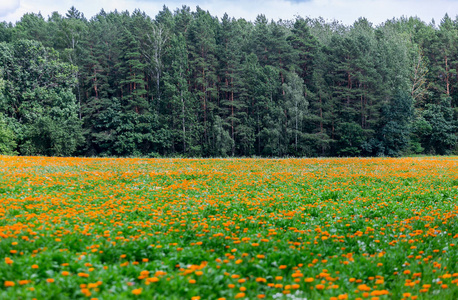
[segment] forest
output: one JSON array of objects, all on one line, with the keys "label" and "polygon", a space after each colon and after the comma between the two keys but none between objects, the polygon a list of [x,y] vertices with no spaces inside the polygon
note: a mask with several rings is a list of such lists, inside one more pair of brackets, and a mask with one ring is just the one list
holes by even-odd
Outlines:
[{"label": "forest", "polygon": [[253,22],[228,16],[216,17],[198,7],[194,10],[187,6],[172,11],[165,6],[154,18],[139,10],[119,12],[100,12],[89,20],[73,6],[63,15],[56,12],[46,19],[40,14],[27,13],[16,24],[0,22],[0,154],[15,155],[76,156],[193,157],[253,157],[394,156],[425,154],[445,155],[458,153],[458,20],[445,15],[441,21],[427,23],[416,17],[393,19],[377,25],[362,17],[349,26],[337,21],[297,17],[291,20],[269,20],[261,14]]}]

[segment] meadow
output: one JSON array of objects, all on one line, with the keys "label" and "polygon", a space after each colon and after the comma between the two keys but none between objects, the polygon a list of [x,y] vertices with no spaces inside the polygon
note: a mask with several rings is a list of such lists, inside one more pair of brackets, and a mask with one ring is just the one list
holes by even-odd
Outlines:
[{"label": "meadow", "polygon": [[0,299],[304,299],[458,299],[458,157],[303,159],[111,159],[29,157],[0,156]]}]

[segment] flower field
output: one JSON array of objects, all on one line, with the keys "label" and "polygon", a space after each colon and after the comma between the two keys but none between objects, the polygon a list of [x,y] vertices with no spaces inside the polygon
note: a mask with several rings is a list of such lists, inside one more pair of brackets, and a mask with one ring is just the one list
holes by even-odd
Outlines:
[{"label": "flower field", "polygon": [[458,299],[458,157],[342,159],[112,159],[14,157],[2,156],[0,163],[0,299],[328,299]]}]

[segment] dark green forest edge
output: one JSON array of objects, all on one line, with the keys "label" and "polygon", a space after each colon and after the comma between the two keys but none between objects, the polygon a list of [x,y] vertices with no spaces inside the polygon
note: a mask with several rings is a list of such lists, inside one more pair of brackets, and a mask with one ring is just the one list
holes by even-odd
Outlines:
[{"label": "dark green forest edge", "polygon": [[67,156],[172,156],[195,157],[255,156],[394,156],[416,154],[457,154],[458,96],[458,19],[453,20],[447,15],[438,23],[428,24],[417,18],[392,19],[376,27],[363,17],[350,26],[321,19],[297,18],[291,21],[270,21],[260,14],[254,22],[227,17],[218,18],[197,7],[196,11],[183,7],[172,12],[166,7],[153,19],[137,9],[133,12],[101,12],[89,20],[73,7],[63,16],[56,12],[46,20],[39,14],[26,14],[16,24],[0,23],[0,154]]}]

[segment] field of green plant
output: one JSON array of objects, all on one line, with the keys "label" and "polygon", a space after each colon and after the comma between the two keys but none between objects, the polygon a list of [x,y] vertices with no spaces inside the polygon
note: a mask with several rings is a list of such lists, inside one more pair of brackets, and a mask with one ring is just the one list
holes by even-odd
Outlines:
[{"label": "field of green plant", "polygon": [[458,299],[458,157],[312,159],[110,159],[15,157],[1,156],[0,164],[0,299],[310,299]]}]

